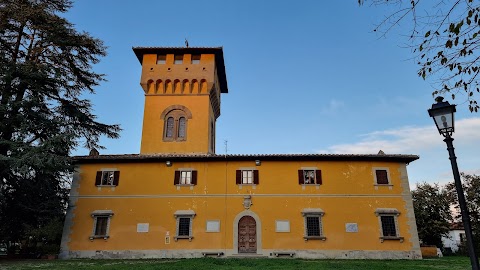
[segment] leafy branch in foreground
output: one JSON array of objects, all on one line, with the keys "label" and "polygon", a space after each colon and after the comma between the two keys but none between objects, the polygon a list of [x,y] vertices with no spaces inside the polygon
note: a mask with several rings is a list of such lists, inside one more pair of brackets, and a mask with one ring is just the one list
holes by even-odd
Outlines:
[{"label": "leafy branch in foreground", "polygon": [[470,0],[456,0],[452,1],[434,0],[425,1],[419,0],[404,1],[400,0],[357,0],[360,5],[369,2],[374,6],[385,5],[393,9],[379,23],[374,30],[384,36],[394,28],[398,26],[403,22],[410,27],[408,36],[411,43],[412,50],[419,66],[418,75],[424,79],[430,78],[434,89],[433,96],[449,94],[453,100],[460,94],[464,96],[471,112],[478,112],[479,106],[477,101],[480,89],[478,76],[480,72],[480,56],[478,51],[480,44],[480,5],[478,1]]}]

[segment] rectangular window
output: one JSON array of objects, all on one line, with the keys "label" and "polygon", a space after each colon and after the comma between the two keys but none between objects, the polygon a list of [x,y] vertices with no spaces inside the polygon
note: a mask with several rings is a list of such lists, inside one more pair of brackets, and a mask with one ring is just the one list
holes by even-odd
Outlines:
[{"label": "rectangular window", "polygon": [[94,232],[94,236],[97,237],[103,237],[107,235],[107,229],[109,217],[103,216],[97,216],[96,219],[96,223]]},{"label": "rectangular window", "polygon": [[96,186],[118,186],[119,182],[119,176],[120,172],[118,171],[113,171],[107,170],[109,171],[97,171],[95,183]]},{"label": "rectangular window", "polygon": [[178,235],[179,236],[189,236],[190,234],[190,220],[192,219],[185,217],[181,217],[183,218],[179,218]]},{"label": "rectangular window", "polygon": [[174,238],[176,242],[179,239],[189,239],[190,242],[193,238],[192,231],[192,225],[193,219],[195,215],[195,212],[191,210],[178,210],[180,211],[176,211],[174,215],[176,219],[176,234]]},{"label": "rectangular window", "polygon": [[197,172],[196,170],[186,169],[180,169],[182,170],[175,171],[174,182],[175,185],[196,185],[197,183]]},{"label": "rectangular window", "polygon": [[381,169],[383,170],[377,170],[379,169],[375,170],[376,182],[376,184],[382,185],[383,184],[389,184],[388,174],[387,170]]},{"label": "rectangular window", "polygon": [[304,234],[304,238],[306,241],[311,239],[318,240],[325,240],[326,238],[323,233],[323,229],[322,218],[324,214],[323,210],[319,208],[307,208],[302,211],[302,215],[304,216],[304,226],[305,230]]},{"label": "rectangular window", "polygon": [[306,218],[306,229],[307,233],[306,236],[321,236],[320,217],[308,216]]},{"label": "rectangular window", "polygon": [[180,184],[186,185],[190,185],[191,183],[191,178],[192,172],[190,171],[181,171],[180,174]]},{"label": "rectangular window", "polygon": [[259,174],[258,170],[250,169],[245,169],[241,170],[237,170],[236,173],[236,184],[241,185],[255,185],[259,184]]},{"label": "rectangular window", "polygon": [[311,184],[314,185],[318,185],[322,184],[321,170],[309,169],[306,169],[302,170],[298,170],[298,174],[299,184],[303,185],[307,185]]},{"label": "rectangular window", "polygon": [[174,64],[183,64],[183,55],[175,55],[174,58]]},{"label": "rectangular window", "polygon": [[386,216],[380,216],[382,227],[382,232],[383,236],[387,236],[387,237],[391,236],[396,237],[397,235],[396,227],[395,222],[395,217],[393,216],[388,216],[384,215]]},{"label": "rectangular window", "polygon": [[200,64],[200,55],[192,55],[191,62],[191,64]]},{"label": "rectangular window", "polygon": [[110,210],[95,210],[91,215],[93,219],[93,226],[92,233],[90,237],[91,240],[99,238],[103,238],[105,239],[109,238],[109,234],[110,222],[112,215],[113,217],[113,212]]},{"label": "rectangular window", "polygon": [[246,170],[242,171],[242,184],[253,184],[253,171],[251,170]]},{"label": "rectangular window", "polygon": [[375,212],[379,219],[379,223],[381,231],[380,232],[380,239],[382,243],[385,240],[398,240],[403,243],[404,237],[399,236],[399,232],[397,218],[400,213],[397,209],[393,208],[378,208]]},{"label": "rectangular window", "polygon": [[166,64],[166,55],[157,55],[157,64]]}]

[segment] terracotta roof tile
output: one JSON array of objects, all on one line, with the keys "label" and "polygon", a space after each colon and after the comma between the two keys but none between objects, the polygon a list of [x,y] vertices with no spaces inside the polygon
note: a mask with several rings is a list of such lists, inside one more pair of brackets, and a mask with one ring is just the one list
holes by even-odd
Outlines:
[{"label": "terracotta roof tile", "polygon": [[409,163],[420,158],[416,155],[390,154],[309,154],[229,154],[225,155],[194,153],[171,154],[165,153],[160,153],[158,154],[131,154],[109,155],[87,156],[75,156],[71,158],[77,163],[93,163],[116,162],[152,162],[165,160],[212,161],[221,161],[225,160],[232,161],[243,161],[256,160],[258,159],[264,161],[388,161]]}]

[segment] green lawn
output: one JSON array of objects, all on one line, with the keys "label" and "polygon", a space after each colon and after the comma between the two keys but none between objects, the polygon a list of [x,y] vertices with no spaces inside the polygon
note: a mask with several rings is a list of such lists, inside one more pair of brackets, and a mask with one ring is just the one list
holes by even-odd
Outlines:
[{"label": "green lawn", "polygon": [[169,259],[147,260],[52,260],[54,261],[42,260],[10,261],[0,260],[0,269],[12,270],[23,269],[46,269],[50,270],[65,269],[81,270],[110,269],[133,269],[137,270],[164,269],[170,270],[199,269],[206,269],[210,270],[219,269],[259,269],[263,270],[292,269],[300,269],[304,270],[313,269],[327,269],[342,270],[347,269],[364,270],[384,270],[403,269],[407,270],[426,269],[443,269],[448,270],[463,269],[471,269],[468,257],[444,257],[446,258],[415,260],[417,261],[407,260],[315,260],[293,259],[216,259],[212,258],[192,259]]}]

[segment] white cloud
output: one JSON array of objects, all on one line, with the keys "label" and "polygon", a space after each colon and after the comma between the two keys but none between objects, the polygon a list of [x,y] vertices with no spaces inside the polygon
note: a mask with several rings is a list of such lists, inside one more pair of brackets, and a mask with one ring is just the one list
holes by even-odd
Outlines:
[{"label": "white cloud", "polygon": [[[433,124],[425,127],[410,127],[410,126],[380,131],[376,131],[366,134],[360,136],[362,140],[352,143],[340,144],[331,146],[326,149],[319,150],[318,153],[351,154],[374,154],[383,149],[384,153],[406,154],[410,154],[437,147],[441,145],[446,145],[442,142],[442,138]],[[480,136],[480,118],[469,118],[456,121],[456,131],[454,135],[456,144],[463,144],[478,143]]]},{"label": "white cloud", "polygon": [[[387,154],[417,154],[421,158],[409,165],[409,177],[412,183],[425,182],[436,182],[442,184],[453,180],[450,163],[445,143],[432,122],[432,125],[424,126],[407,126],[394,129],[374,131],[370,133],[359,136],[356,142],[334,145],[316,152],[321,153],[346,154],[376,154],[379,150],[383,150]],[[454,144],[459,167],[461,171],[470,174],[480,174],[480,117],[457,120],[455,123]]]}]

